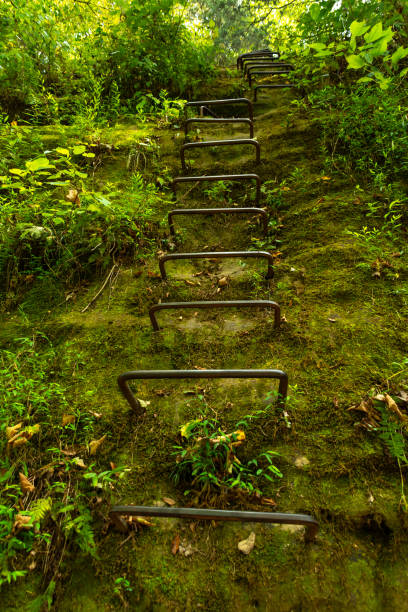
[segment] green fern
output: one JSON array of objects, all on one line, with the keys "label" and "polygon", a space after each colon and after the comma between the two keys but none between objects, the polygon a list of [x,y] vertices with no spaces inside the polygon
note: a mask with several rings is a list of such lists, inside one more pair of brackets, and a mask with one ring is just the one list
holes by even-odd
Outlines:
[{"label": "green fern", "polygon": [[64,533],[68,538],[72,531],[75,533],[75,541],[80,549],[84,552],[96,557],[96,544],[94,538],[94,533],[91,525],[92,519],[91,511],[83,506],[78,507],[79,515],[74,518],[70,517],[64,520],[63,527]]},{"label": "green fern", "polygon": [[379,409],[381,414],[381,421],[379,431],[379,436],[387,448],[391,456],[402,464],[408,464],[408,460],[406,454],[405,440],[401,430],[401,426],[395,421],[391,419],[389,413],[385,407],[381,406]]},{"label": "green fern", "polygon": [[408,460],[406,454],[405,438],[402,433],[400,424],[390,418],[390,414],[383,404],[379,409],[381,416],[381,420],[379,430],[379,436],[380,438],[387,448],[391,456],[396,459],[400,473],[400,484],[401,488],[400,497],[400,505],[406,513],[408,510],[408,502],[405,495],[404,488],[404,479],[402,469],[402,467],[408,467]]},{"label": "green fern", "polygon": [[52,505],[52,500],[49,496],[48,498],[41,498],[35,501],[32,505],[29,510],[30,515],[32,519],[32,523],[40,522],[51,509]]}]

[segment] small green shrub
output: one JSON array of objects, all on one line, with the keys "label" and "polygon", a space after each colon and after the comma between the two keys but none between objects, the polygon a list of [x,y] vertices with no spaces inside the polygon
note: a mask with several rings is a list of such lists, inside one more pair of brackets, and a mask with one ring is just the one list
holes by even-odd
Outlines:
[{"label": "small green shrub", "polygon": [[[263,452],[251,459],[246,459],[238,457],[240,447],[247,438],[243,429],[238,429],[228,434],[224,432],[218,420],[205,418],[188,422],[180,428],[181,444],[174,446],[176,461],[172,474],[175,483],[183,483],[189,487],[184,494],[190,493],[190,486],[202,499],[215,492],[223,494],[230,492],[236,492],[247,495],[262,496],[261,486],[266,483],[282,477],[282,473],[274,464],[272,458],[278,454],[270,450]],[[260,416],[265,411],[260,411],[255,415],[249,415],[239,422],[236,427],[246,428],[252,419]]]}]

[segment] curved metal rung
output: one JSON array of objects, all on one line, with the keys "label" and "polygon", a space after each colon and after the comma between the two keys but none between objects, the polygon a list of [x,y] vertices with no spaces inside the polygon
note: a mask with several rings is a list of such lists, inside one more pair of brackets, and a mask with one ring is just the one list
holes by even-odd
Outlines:
[{"label": "curved metal rung", "polygon": [[254,57],[263,55],[271,57],[275,57],[273,58],[278,59],[280,58],[280,53],[277,51],[272,51],[268,49],[264,49],[257,51],[249,52],[242,54],[237,57],[237,69],[243,68],[242,67],[242,62],[244,58],[249,57]]},{"label": "curved metal rung", "polygon": [[248,67],[248,66],[252,64],[259,63],[264,64],[264,63],[276,66],[287,65],[291,65],[290,60],[281,60],[279,61],[269,56],[254,56],[252,57],[248,57],[243,59],[242,64],[242,69],[245,73]]},{"label": "curved metal rung", "polygon": [[274,327],[277,328],[280,324],[280,306],[275,302],[267,300],[232,300],[230,301],[208,301],[186,302],[170,302],[153,305],[149,310],[149,315],[154,331],[159,331],[160,329],[155,315],[156,311],[165,310],[188,309],[192,308],[205,309],[234,307],[244,308],[253,307],[262,307],[274,309]]},{"label": "curved metal rung", "polygon": [[241,104],[245,104],[248,108],[249,119],[253,120],[253,109],[252,102],[247,98],[234,98],[230,99],[221,99],[198,101],[193,101],[187,102],[184,107],[185,121],[187,118],[187,109],[190,107],[216,105],[224,105]]},{"label": "curved metal rung", "polygon": [[120,531],[127,532],[127,526],[125,521],[120,517],[125,516],[143,516],[169,518],[179,518],[195,520],[235,521],[246,522],[268,523],[288,525],[303,525],[305,528],[305,541],[310,542],[314,541],[317,535],[319,526],[317,521],[312,515],[268,512],[244,511],[194,508],[188,508],[136,506],[114,506],[111,510],[109,515],[113,523]]},{"label": "curved metal rung", "polygon": [[165,262],[170,260],[189,259],[198,259],[207,258],[211,259],[216,258],[233,258],[237,257],[242,258],[246,257],[251,258],[263,258],[267,259],[268,263],[267,273],[265,278],[268,280],[273,278],[274,274],[273,265],[273,257],[269,252],[263,251],[234,251],[230,252],[224,251],[220,252],[215,252],[180,253],[172,253],[163,255],[159,257],[159,267],[162,280],[167,280],[167,277],[165,269]]},{"label": "curved metal rung", "polygon": [[220,146],[248,145],[253,145],[256,149],[256,163],[258,164],[260,161],[260,146],[257,140],[253,139],[225,139],[227,140],[204,141],[200,142],[186,143],[180,146],[180,151],[181,165],[183,170],[186,170],[185,157],[185,149],[202,148]]},{"label": "curved metal rung", "polygon": [[260,215],[263,220],[263,230],[265,235],[267,233],[268,221],[268,216],[265,210],[261,208],[251,207],[244,207],[240,208],[236,207],[230,208],[211,208],[189,209],[177,209],[171,210],[168,214],[168,220],[170,232],[172,236],[175,236],[175,231],[173,217],[177,215],[192,215],[201,214],[205,215],[224,214],[245,214]]},{"label": "curved metal rung", "polygon": [[292,71],[291,70],[287,70],[271,71],[267,70],[269,71],[255,71],[251,73],[248,74],[248,81],[249,87],[251,87],[254,76],[259,75],[266,75],[261,78],[266,78],[267,74],[269,76],[275,76],[279,75],[288,74]]},{"label": "curved metal rung", "polygon": [[188,132],[188,126],[193,123],[210,124],[224,124],[239,123],[243,123],[249,126],[250,139],[253,138],[254,132],[253,120],[246,118],[192,118],[186,120],[184,128],[186,136]]},{"label": "curved metal rung", "polygon": [[256,181],[256,191],[255,204],[259,206],[261,194],[261,181],[260,177],[256,174],[235,174],[219,175],[197,176],[177,177],[172,181],[171,186],[174,195],[176,198],[176,186],[178,183],[191,182],[220,181],[224,181],[229,180],[235,181],[254,180]]},{"label": "curved metal rung", "polygon": [[280,409],[284,409],[287,396],[288,386],[288,376],[283,370],[265,369],[234,369],[230,370],[141,370],[129,371],[122,374],[117,379],[119,388],[131,407],[135,412],[138,417],[145,413],[146,408],[142,407],[139,401],[134,395],[129,386],[127,381],[136,380],[179,379],[226,379],[230,378],[247,379],[260,379],[269,378],[279,380],[279,385],[277,399],[277,405]]},{"label": "curved metal rung", "polygon": [[263,89],[269,89],[290,88],[294,88],[297,86],[294,84],[261,84],[254,87],[254,102],[258,101],[257,100],[257,96],[258,90]]},{"label": "curved metal rung", "polygon": [[266,62],[264,63],[251,63],[245,64],[244,72],[244,76],[247,76],[250,71],[254,69],[258,69],[267,68],[281,70],[286,69],[294,71],[293,65],[288,63],[278,62]]}]

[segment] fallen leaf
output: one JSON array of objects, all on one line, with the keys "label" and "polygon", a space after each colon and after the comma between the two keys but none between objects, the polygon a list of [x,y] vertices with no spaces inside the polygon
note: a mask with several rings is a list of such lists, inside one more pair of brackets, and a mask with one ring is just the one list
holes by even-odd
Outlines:
[{"label": "fallen leaf", "polygon": [[402,421],[406,422],[408,419],[408,417],[401,412],[393,398],[386,393],[383,395],[388,409],[395,413],[399,418]]},{"label": "fallen leaf", "polygon": [[22,422],[19,423],[11,427],[6,427],[6,435],[8,440],[9,440],[14,437],[21,428],[23,424]]},{"label": "fallen leaf", "polygon": [[95,455],[99,448],[103,443],[107,437],[105,433],[105,435],[100,438],[101,439],[91,441],[89,444],[89,451],[90,455]]},{"label": "fallen leaf", "polygon": [[222,278],[218,280],[218,286],[220,287],[227,286],[229,284],[229,280],[228,277],[222,277]]},{"label": "fallen leaf", "polygon": [[82,458],[78,457],[75,457],[74,456],[73,461],[78,467],[86,469],[85,468],[87,467],[84,462]]},{"label": "fallen leaf", "polygon": [[31,492],[35,490],[35,486],[30,482],[24,474],[20,472],[19,475],[20,485],[23,492],[23,493],[27,493]]},{"label": "fallen leaf", "polygon": [[63,414],[62,419],[62,426],[66,426],[66,425],[75,423],[76,418],[74,414]]},{"label": "fallen leaf", "polygon": [[60,452],[66,456],[74,456],[77,452],[76,450],[72,450],[66,449],[67,450],[61,449],[60,448]]},{"label": "fallen leaf", "polygon": [[17,439],[9,443],[12,448],[18,447],[24,445],[28,442],[27,438],[23,437],[19,438],[17,438]]},{"label": "fallen leaf", "polygon": [[194,286],[192,287],[196,286],[196,283],[192,282],[194,281],[185,280],[185,284],[189,286]]},{"label": "fallen leaf", "polygon": [[27,515],[17,514],[15,517],[15,521],[13,525],[13,532],[18,531],[24,529],[24,530],[28,530],[32,528],[33,526],[31,523],[31,516]]},{"label": "fallen leaf", "polygon": [[408,393],[405,391],[400,389],[398,398],[404,402],[404,403],[408,403]]},{"label": "fallen leaf", "polygon": [[103,418],[102,417],[102,413],[94,412],[96,411],[89,410],[89,413],[97,419]]},{"label": "fallen leaf", "polygon": [[154,524],[146,518],[144,517],[138,516],[134,516],[132,517],[131,517],[135,523],[146,526],[154,526]]},{"label": "fallen leaf", "polygon": [[171,553],[174,555],[176,555],[179,550],[180,544],[180,536],[178,533],[174,538],[172,542]]},{"label": "fallen leaf", "polygon": [[165,503],[170,506],[174,506],[176,505],[176,501],[171,498],[167,497],[164,497],[162,498]]},{"label": "fallen leaf", "polygon": [[261,503],[272,506],[276,506],[277,504],[273,499],[269,498],[262,498],[261,501]]},{"label": "fallen leaf", "polygon": [[247,555],[253,550],[255,543],[255,539],[256,537],[254,532],[251,532],[248,538],[239,542],[238,544],[238,548],[242,553]]}]

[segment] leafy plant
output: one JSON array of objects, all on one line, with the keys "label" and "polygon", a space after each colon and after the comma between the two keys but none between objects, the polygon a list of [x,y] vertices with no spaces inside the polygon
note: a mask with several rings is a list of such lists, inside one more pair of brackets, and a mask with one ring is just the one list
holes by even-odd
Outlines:
[{"label": "leafy plant", "polygon": [[[278,454],[270,450],[261,453],[257,456],[246,461],[238,457],[238,449],[246,439],[246,435],[242,429],[238,429],[228,434],[223,431],[218,420],[204,418],[184,424],[180,430],[182,444],[174,446],[176,462],[172,475],[176,483],[183,482],[194,488],[200,497],[208,497],[215,489],[218,493],[237,492],[247,495],[262,496],[261,486],[263,481],[272,482],[276,478],[281,478],[283,473],[275,466],[272,458]],[[247,428],[252,418],[258,418],[264,411],[260,411],[255,415],[249,415],[235,425]],[[186,489],[185,494],[190,493],[190,489]]]}]

